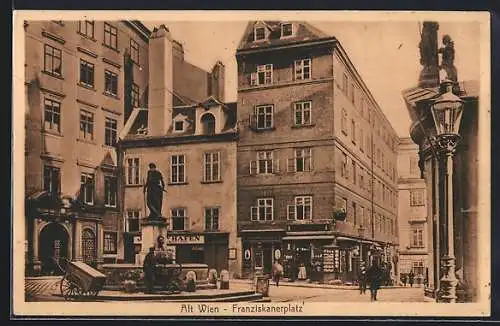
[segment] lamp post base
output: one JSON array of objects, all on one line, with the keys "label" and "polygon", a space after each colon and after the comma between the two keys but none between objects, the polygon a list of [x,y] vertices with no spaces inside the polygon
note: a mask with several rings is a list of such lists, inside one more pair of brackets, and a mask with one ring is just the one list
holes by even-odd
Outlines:
[{"label": "lamp post base", "polygon": [[456,287],[458,282],[455,273],[455,258],[450,256],[445,256],[441,259],[443,270],[443,276],[440,280],[440,287],[437,300],[438,302],[451,303],[455,303],[457,298],[456,295]]}]

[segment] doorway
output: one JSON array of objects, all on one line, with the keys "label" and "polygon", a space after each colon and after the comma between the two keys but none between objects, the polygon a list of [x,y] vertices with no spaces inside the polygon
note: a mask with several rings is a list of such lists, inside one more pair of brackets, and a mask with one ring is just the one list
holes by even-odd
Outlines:
[{"label": "doorway", "polygon": [[82,256],[83,262],[84,262],[89,265],[95,267],[96,263],[96,242],[95,235],[93,231],[89,229],[84,229],[82,232]]},{"label": "doorway", "polygon": [[63,226],[58,223],[50,223],[43,228],[40,233],[39,238],[40,247],[39,248],[39,257],[42,265],[42,269],[41,271],[43,275],[62,275],[63,271],[59,268],[58,264],[63,265],[68,257],[68,245],[69,235]]}]

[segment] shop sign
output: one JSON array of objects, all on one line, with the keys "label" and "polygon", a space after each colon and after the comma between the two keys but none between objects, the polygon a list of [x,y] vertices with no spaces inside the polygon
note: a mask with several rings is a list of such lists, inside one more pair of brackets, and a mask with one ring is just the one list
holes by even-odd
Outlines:
[{"label": "shop sign", "polygon": [[140,244],[142,243],[141,238],[141,236],[134,236],[133,239],[133,244]]},{"label": "shop sign", "polygon": [[281,257],[281,251],[280,249],[276,249],[274,252],[274,256],[275,260],[279,260]]},{"label": "shop sign", "polygon": [[244,252],[244,256],[245,260],[250,260],[251,256],[251,252],[250,249],[246,249]]},{"label": "shop sign", "polygon": [[166,238],[166,243],[169,244],[204,244],[204,236],[200,234],[195,234],[177,235],[167,234],[165,238]]}]

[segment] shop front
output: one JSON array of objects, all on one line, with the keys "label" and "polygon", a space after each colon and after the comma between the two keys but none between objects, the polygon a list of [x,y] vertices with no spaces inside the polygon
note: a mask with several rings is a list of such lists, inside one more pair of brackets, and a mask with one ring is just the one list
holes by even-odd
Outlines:
[{"label": "shop front", "polygon": [[242,270],[242,276],[245,278],[252,277],[256,274],[271,274],[273,262],[282,260],[282,235],[285,230],[275,230],[271,231],[257,230],[248,231],[241,231],[242,237],[243,263]]},{"label": "shop front", "polygon": [[203,234],[197,234],[193,233],[185,234],[180,234],[168,233],[165,238],[165,249],[171,252],[173,256],[174,262],[182,264],[205,264],[204,250],[205,252],[205,239]]}]

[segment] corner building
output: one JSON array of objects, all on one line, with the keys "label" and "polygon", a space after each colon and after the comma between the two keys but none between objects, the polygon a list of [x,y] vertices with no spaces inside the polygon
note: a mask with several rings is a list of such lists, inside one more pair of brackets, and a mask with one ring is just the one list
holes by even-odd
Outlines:
[{"label": "corner building", "polygon": [[116,149],[117,134],[121,129],[132,106],[141,106],[147,104],[148,56],[148,44],[149,30],[138,21],[26,21],[24,25],[25,39],[25,139],[26,261],[26,274],[47,275],[62,273],[56,263],[63,264],[65,259],[82,261],[98,268],[104,261],[116,259],[120,237],[121,205],[118,195],[118,182],[119,170]]},{"label": "corner building", "polygon": [[[360,259],[369,262],[376,258],[393,266],[394,248],[396,244],[397,181],[396,164],[397,136],[337,39],[325,34],[307,22],[256,21],[248,24],[236,53],[238,68],[238,104],[239,138],[237,151],[238,221],[238,235],[242,238],[242,276],[251,276],[257,271],[270,272],[273,260],[280,260],[284,265],[286,277],[296,279],[298,266],[304,265],[308,277],[328,281],[337,278],[347,283],[356,280]],[[345,211],[347,217],[343,222],[332,218],[334,211]]]}]

